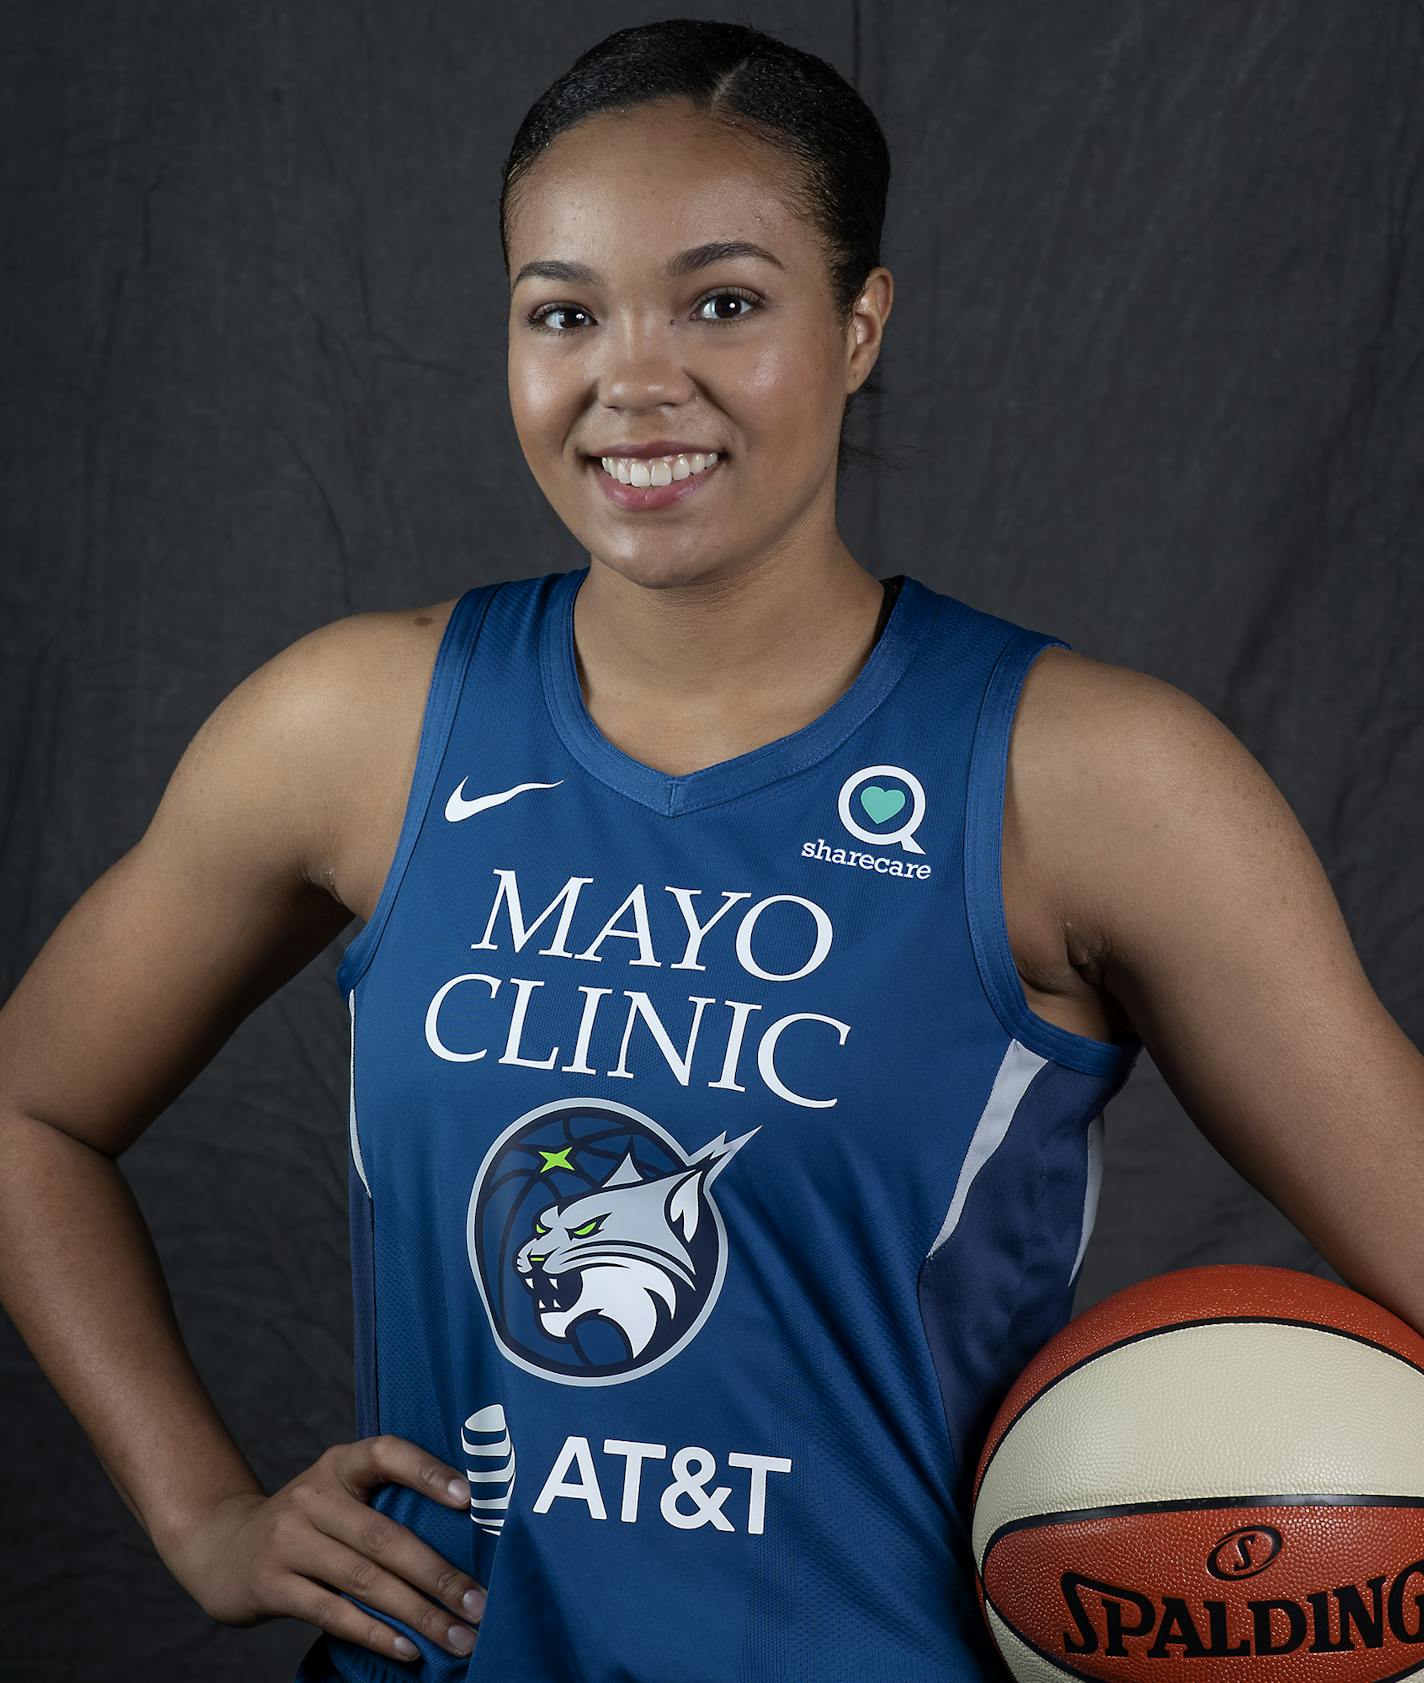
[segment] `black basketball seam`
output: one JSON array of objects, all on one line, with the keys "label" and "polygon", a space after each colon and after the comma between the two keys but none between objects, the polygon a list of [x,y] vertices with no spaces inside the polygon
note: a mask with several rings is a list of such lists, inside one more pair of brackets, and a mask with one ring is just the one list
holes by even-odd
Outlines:
[{"label": "black basketball seam", "polygon": [[1259,1324],[1295,1326],[1352,1340],[1389,1355],[1424,1376],[1424,1366],[1362,1334],[1316,1322],[1283,1316],[1251,1315],[1219,1315],[1172,1323],[1168,1325],[1145,1329],[1094,1350],[1058,1374],[1030,1397],[1006,1424],[978,1479],[980,1490],[993,1460],[1015,1424],[1046,1393],[1079,1369],[1109,1353],[1137,1342],[1195,1327],[1232,1324]]},{"label": "black basketball seam", "polygon": [[986,1543],[983,1558],[985,1569],[996,1543],[1012,1532],[1041,1524],[1063,1524],[1130,1514],[1224,1508],[1321,1506],[1325,1505],[1381,1507],[1424,1508],[1424,1496],[1320,1493],[1284,1494],[1255,1493],[1236,1496],[1164,1499],[1145,1502],[1113,1504],[1090,1508],[1044,1512],[1005,1522],[997,1528]]}]

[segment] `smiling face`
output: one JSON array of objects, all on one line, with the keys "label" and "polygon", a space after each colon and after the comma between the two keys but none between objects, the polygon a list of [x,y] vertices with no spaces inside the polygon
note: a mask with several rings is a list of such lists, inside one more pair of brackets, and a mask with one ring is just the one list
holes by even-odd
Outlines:
[{"label": "smiling face", "polygon": [[[735,573],[779,550],[835,544],[835,468],[843,406],[874,366],[890,301],[890,271],[874,269],[848,326],[836,320],[821,238],[785,202],[792,163],[764,145],[708,120],[681,100],[586,120],[551,144],[521,183],[508,228],[511,297],[508,327],[508,380],[514,424],[526,460],[545,497],[593,558],[642,583],[672,583]],[[628,445],[686,443],[719,453],[716,465],[696,479],[678,479],[661,497],[610,489],[600,458]],[[725,253],[708,262],[706,248],[735,243],[760,247],[767,255]]]}]

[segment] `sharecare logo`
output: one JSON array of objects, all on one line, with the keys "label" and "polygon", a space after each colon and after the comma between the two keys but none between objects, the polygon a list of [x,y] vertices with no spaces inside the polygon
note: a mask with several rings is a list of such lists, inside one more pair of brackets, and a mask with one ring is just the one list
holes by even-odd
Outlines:
[{"label": "sharecare logo", "polygon": [[927,878],[933,873],[929,864],[912,862],[884,854],[876,854],[829,844],[823,836],[814,841],[808,840],[802,843],[801,854],[805,858],[874,871],[879,874],[900,877]]},{"label": "sharecare logo", "polygon": [[926,807],[925,789],[917,777],[905,768],[887,763],[861,767],[843,781],[837,796],[837,815],[845,830],[867,847],[859,848],[828,844],[823,836],[801,843],[802,857],[898,877],[929,878],[933,867],[902,855],[924,856],[925,850],[914,837],[924,819]]}]

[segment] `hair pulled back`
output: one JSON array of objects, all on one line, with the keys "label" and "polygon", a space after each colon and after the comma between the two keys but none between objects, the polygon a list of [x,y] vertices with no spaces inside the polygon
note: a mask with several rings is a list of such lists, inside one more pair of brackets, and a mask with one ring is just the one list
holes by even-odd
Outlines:
[{"label": "hair pulled back", "polygon": [[[508,275],[508,224],[518,208],[521,181],[546,146],[582,121],[602,112],[626,113],[638,105],[682,97],[711,119],[777,148],[795,163],[789,207],[815,230],[825,250],[832,307],[840,324],[847,325],[867,276],[878,265],[891,169],[888,146],[878,120],[857,91],[827,62],[750,26],[716,20],[672,18],[617,30],[588,49],[534,102],[518,128],[503,167],[499,211],[501,246]],[[838,472],[852,459],[880,460],[845,437],[852,403],[874,387],[876,370],[847,400],[839,438]]]}]

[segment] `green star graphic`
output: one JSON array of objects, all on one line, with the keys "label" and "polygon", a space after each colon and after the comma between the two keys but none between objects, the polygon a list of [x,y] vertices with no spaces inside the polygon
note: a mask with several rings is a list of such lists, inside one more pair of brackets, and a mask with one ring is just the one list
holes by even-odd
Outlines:
[{"label": "green star graphic", "polygon": [[548,1172],[554,1168],[561,1167],[572,1170],[572,1164],[567,1161],[567,1153],[570,1148],[567,1146],[556,1151],[551,1151],[540,1149],[540,1154],[545,1160],[541,1173]]}]

